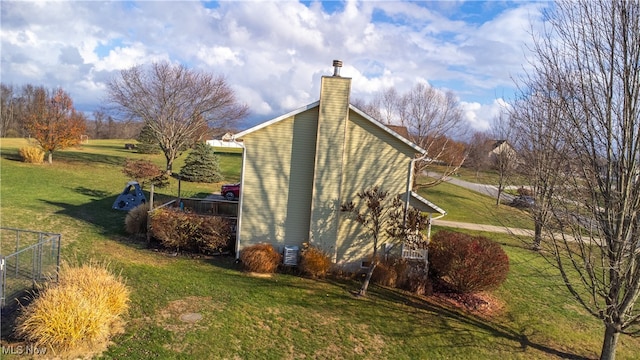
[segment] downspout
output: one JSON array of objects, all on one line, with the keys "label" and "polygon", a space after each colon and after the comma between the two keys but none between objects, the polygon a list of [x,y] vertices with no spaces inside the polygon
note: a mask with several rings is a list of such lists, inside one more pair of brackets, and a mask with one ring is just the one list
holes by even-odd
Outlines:
[{"label": "downspout", "polygon": [[234,139],[233,141],[237,144],[242,148],[242,160],[241,171],[240,188],[238,204],[238,210],[236,228],[236,240],[235,244],[236,254],[236,260],[239,260],[240,253],[239,249],[240,241],[241,226],[242,216],[242,207],[244,195],[244,176],[246,160],[246,148],[243,143],[239,142]]},{"label": "downspout", "polygon": [[[403,228],[406,228],[406,225],[408,214],[409,205],[411,197],[413,179],[414,169],[415,162],[419,159],[415,158],[410,161],[408,175],[407,183],[406,198],[403,217]],[[404,255],[405,242],[404,240],[401,247],[401,257],[403,253]]]}]

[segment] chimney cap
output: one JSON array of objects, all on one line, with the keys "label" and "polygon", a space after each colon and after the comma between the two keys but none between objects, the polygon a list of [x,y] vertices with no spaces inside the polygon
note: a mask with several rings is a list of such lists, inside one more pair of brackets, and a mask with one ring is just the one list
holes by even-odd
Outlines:
[{"label": "chimney cap", "polygon": [[333,76],[335,76],[339,77],[340,75],[340,69],[342,66],[342,61],[340,60],[333,60],[334,72]]}]

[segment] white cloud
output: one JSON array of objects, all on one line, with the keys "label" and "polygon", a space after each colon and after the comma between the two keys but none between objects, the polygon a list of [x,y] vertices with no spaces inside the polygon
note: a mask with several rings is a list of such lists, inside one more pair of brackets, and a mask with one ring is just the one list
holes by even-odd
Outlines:
[{"label": "white cloud", "polygon": [[[420,81],[453,90],[465,105],[469,122],[475,128],[484,128],[490,122],[497,95],[509,90],[512,77],[522,70],[524,59],[521,45],[529,40],[527,23],[531,20],[538,27],[541,3],[490,3],[494,10],[490,18],[481,18],[485,13],[458,15],[463,2],[420,2],[352,1],[322,4],[318,1],[307,5],[294,1],[231,2],[205,3],[195,1],[115,2],[3,2],[0,37],[2,49],[1,77],[3,82],[63,87],[87,107],[98,107],[103,96],[105,82],[119,70],[154,61],[167,60],[225,76],[241,100],[249,105],[253,113],[263,116],[264,121],[319,99],[319,77],[332,74],[331,60],[343,60],[342,76],[353,77],[352,97],[366,99],[384,88],[394,86],[400,92],[406,91]],[[473,22],[466,20],[467,15],[475,15]]]}]

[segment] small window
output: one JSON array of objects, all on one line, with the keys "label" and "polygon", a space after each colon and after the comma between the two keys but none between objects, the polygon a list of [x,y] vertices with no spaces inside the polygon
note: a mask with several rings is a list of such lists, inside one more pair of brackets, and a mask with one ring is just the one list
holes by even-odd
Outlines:
[{"label": "small window", "polygon": [[371,265],[371,261],[362,261],[361,264],[361,268],[369,268]]}]

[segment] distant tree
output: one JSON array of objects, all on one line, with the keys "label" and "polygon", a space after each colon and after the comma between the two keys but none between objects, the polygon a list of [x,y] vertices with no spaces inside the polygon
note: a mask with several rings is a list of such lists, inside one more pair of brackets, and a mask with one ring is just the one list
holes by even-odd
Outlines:
[{"label": "distant tree", "polygon": [[204,138],[209,126],[225,126],[244,118],[248,112],[247,106],[238,104],[233,91],[222,76],[217,77],[166,62],[154,63],[148,67],[137,66],[121,72],[119,77],[110,81],[107,87],[108,99],[118,106],[123,113],[135,119],[141,120],[149,128],[150,133],[162,150],[166,159],[166,169],[169,174],[172,170],[173,163],[180,153]]},{"label": "distant tree", "polygon": [[0,137],[14,137],[17,135],[16,126],[16,122],[17,100],[14,94],[14,90],[13,86],[9,86],[1,83],[0,88]]},{"label": "distant tree", "polygon": [[478,177],[480,172],[488,170],[490,166],[490,159],[489,154],[492,149],[493,140],[486,132],[476,132],[472,135],[467,147],[467,157],[464,164],[465,167],[472,169],[476,172],[476,177]]},{"label": "distant tree", "polygon": [[221,181],[223,179],[216,154],[214,152],[213,147],[203,142],[201,142],[196,144],[185,160],[185,164],[180,171],[180,175],[181,179],[192,182],[212,183]]},{"label": "distant tree", "polygon": [[518,159],[514,149],[510,145],[508,141],[512,138],[512,125],[510,124],[508,115],[506,111],[500,113],[494,120],[491,131],[496,141],[494,145],[503,147],[497,147],[491,155],[491,162],[492,166],[496,171],[498,175],[496,206],[500,205],[502,195],[505,189],[510,183],[517,170]]},{"label": "distant tree", "polygon": [[437,89],[425,84],[418,84],[405,94],[400,94],[393,88],[386,89],[375,95],[373,100],[369,103],[359,102],[364,112],[386,124],[398,124],[407,128],[410,140],[426,151],[426,155],[421,157],[416,163],[416,172],[418,175],[437,163],[447,165],[440,177],[423,184],[414,184],[418,187],[431,187],[441,183],[444,179],[457,171],[464,161],[465,154],[451,156],[451,152],[457,152],[460,148],[451,138],[463,135],[465,130],[462,109],[454,93]]},{"label": "distant tree", "polygon": [[145,124],[142,128],[137,138],[138,143],[137,146],[137,152],[144,154],[157,154],[162,152],[162,151],[155,137],[152,129],[149,125]]},{"label": "distant tree", "polygon": [[122,171],[128,178],[137,180],[136,181],[140,184],[142,188],[147,185],[152,184],[157,187],[165,187],[170,183],[167,174],[160,167],[148,160],[138,160],[126,159]]},{"label": "distant tree", "polygon": [[86,120],[84,116],[73,108],[73,103],[68,94],[61,89],[57,89],[49,94],[43,87],[36,89],[35,94],[34,101],[30,103],[26,115],[25,127],[29,132],[30,136],[35,139],[41,148],[48,153],[48,162],[52,164],[52,156],[54,152],[80,143],[80,136],[86,133]]}]

